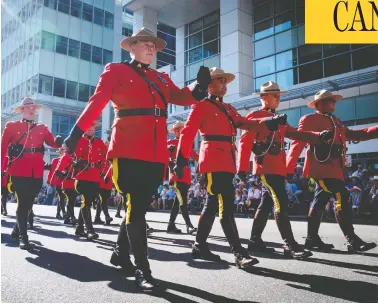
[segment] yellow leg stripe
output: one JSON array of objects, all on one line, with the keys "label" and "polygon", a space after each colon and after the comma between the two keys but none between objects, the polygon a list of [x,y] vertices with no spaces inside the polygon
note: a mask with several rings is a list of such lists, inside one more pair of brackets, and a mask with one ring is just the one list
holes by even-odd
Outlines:
[{"label": "yellow leg stripe", "polygon": [[180,191],[177,186],[177,181],[176,183],[175,181],[173,186],[176,191],[177,196],[179,201],[180,206],[182,206],[184,202]]},{"label": "yellow leg stripe", "polygon": [[63,191],[62,191],[65,197],[67,202],[67,207],[68,205],[70,202],[69,203],[69,198],[67,194]]},{"label": "yellow leg stripe", "polygon": [[12,182],[12,178],[10,175],[9,180],[7,186],[9,193],[13,193],[11,190]]},{"label": "yellow leg stripe", "polygon": [[100,193],[99,195],[99,201],[101,206],[103,202],[103,199]]},{"label": "yellow leg stripe", "polygon": [[112,162],[112,179],[118,193],[122,193],[122,192],[119,187],[118,182],[119,173],[118,168],[118,158],[114,158]]},{"label": "yellow leg stripe", "polygon": [[339,192],[337,193],[336,194],[336,211],[341,211],[342,207],[341,200],[341,196]]},{"label": "yellow leg stripe", "polygon": [[84,195],[81,195],[81,199],[82,203],[81,204],[81,208],[83,208],[87,205],[86,204]]},{"label": "yellow leg stripe", "polygon": [[74,187],[77,192],[79,192],[77,190],[77,186],[78,180],[75,180],[74,183]]},{"label": "yellow leg stripe", "polygon": [[14,192],[14,193],[16,200],[16,209],[18,209],[19,205],[19,200],[17,192]]},{"label": "yellow leg stripe", "polygon": [[215,194],[211,191],[212,181],[212,173],[207,173],[207,191],[210,195],[214,195]]},{"label": "yellow leg stripe", "polygon": [[221,194],[218,194],[219,210],[219,215],[220,221],[223,217],[224,209],[224,205],[223,198]]},{"label": "yellow leg stripe", "polygon": [[276,194],[272,187],[268,184],[266,179],[265,175],[261,175],[261,179],[264,185],[270,190],[275,207],[275,213],[280,213],[280,203]]},{"label": "yellow leg stripe", "polygon": [[328,190],[328,189],[325,185],[323,180],[319,180],[319,184],[324,191],[329,193],[333,193],[332,192]]},{"label": "yellow leg stripe", "polygon": [[130,193],[128,193],[126,194],[127,198],[127,203],[128,205],[126,217],[126,224],[129,224],[130,222],[131,210],[132,208],[131,197]]}]

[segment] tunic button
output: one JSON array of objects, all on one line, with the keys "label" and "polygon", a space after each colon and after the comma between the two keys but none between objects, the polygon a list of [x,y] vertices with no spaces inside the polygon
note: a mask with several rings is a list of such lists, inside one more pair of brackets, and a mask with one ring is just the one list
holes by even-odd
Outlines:
[{"label": "tunic button", "polygon": [[158,122],[158,120],[155,121]]},{"label": "tunic button", "polygon": [[130,80],[130,83],[134,82],[132,81],[134,80]]},{"label": "tunic button", "polygon": [[154,92],[151,93],[154,94]]}]

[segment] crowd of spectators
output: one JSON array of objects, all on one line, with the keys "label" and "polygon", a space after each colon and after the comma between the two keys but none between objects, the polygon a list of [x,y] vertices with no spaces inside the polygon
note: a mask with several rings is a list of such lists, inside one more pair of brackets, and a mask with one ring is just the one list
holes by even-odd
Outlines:
[{"label": "crowd of spectators", "polygon": [[[352,206],[355,217],[360,217],[368,215],[376,223],[378,223],[378,172],[371,167],[367,169],[363,169],[362,165],[358,165],[357,171],[346,171],[345,176],[345,185],[350,194],[349,201]],[[315,179],[303,178],[303,173],[302,166],[298,165],[293,176],[285,180],[285,188],[288,195],[290,212],[293,214],[307,214],[309,206],[313,198],[316,185]],[[241,213],[248,217],[252,217],[260,202],[262,194],[262,184],[261,179],[257,176],[249,175],[245,181],[241,181],[236,175],[233,182],[235,189],[235,212]],[[192,184],[189,189],[188,194],[188,205],[190,213],[196,213],[201,211],[207,199],[207,193],[205,185],[200,176],[193,175]],[[176,196],[176,191],[174,187],[166,182],[158,188],[156,193],[151,202],[150,211],[166,210],[170,210]],[[57,198],[54,187],[44,185],[35,200],[35,204],[53,205],[57,205]],[[117,206],[122,200],[121,196],[113,189],[111,198],[108,202],[109,206]],[[326,207],[326,217],[333,217],[335,200],[331,198]],[[77,204],[80,205],[80,197],[78,197]],[[11,196],[10,200],[15,200]]]}]

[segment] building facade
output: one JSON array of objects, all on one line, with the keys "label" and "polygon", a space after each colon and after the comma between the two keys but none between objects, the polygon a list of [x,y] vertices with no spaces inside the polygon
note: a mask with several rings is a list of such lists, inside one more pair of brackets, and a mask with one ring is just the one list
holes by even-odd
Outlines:
[{"label": "building facade", "polygon": [[[261,105],[258,96],[251,95],[258,91],[262,83],[271,80],[290,92],[281,98],[280,112],[288,115],[289,123],[294,126],[298,125],[300,117],[314,111],[306,106],[316,92],[322,89],[327,89],[344,95],[345,99],[337,104],[336,114],[351,128],[360,128],[375,125],[378,121],[378,50],[378,45],[305,45],[304,32],[305,0],[192,0],[188,1],[158,0],[148,2],[140,0],[122,0],[124,7],[134,12],[134,25],[148,25],[160,22],[176,29],[176,55],[175,66],[166,66],[159,69],[168,73],[177,85],[181,87],[195,80],[197,71],[201,65],[212,67],[217,66],[236,75],[235,80],[229,85],[225,101],[234,105],[241,114],[245,115]],[[378,139],[361,143],[348,143],[348,153],[352,159],[353,166],[360,162],[366,166],[371,165],[378,169]],[[175,120],[186,120],[190,108],[170,105],[168,123],[172,124]],[[199,148],[200,139],[198,135],[195,147]],[[290,147],[289,139],[286,148]]]},{"label": "building facade", "polygon": [[[107,63],[121,59],[121,51],[119,43],[121,39],[122,6],[120,1],[94,0],[10,0],[2,2],[2,74],[1,81],[2,87],[1,94],[2,128],[7,121],[20,119],[13,110],[25,96],[30,96],[45,106],[39,111],[38,121],[47,125],[54,135],[60,135],[66,137],[94,91],[101,73]],[[105,138],[106,134],[110,128],[110,105],[104,111],[102,117],[102,126],[96,132],[97,136]],[[56,150],[48,150],[44,158],[48,162],[57,155]]]}]

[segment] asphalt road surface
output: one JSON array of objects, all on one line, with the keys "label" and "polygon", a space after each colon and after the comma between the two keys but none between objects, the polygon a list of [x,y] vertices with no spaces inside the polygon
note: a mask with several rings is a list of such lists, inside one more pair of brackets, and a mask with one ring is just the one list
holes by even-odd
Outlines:
[{"label": "asphalt road surface", "polygon": [[[149,240],[149,255],[153,274],[159,281],[161,286],[158,292],[147,294],[139,292],[132,277],[128,277],[109,263],[109,259],[116,240],[120,219],[115,219],[112,226],[94,225],[101,238],[94,242],[76,238],[73,228],[55,219],[56,207],[35,205],[34,210],[36,217],[34,231],[29,231],[29,238],[36,246],[31,252],[18,249],[18,243],[9,236],[15,220],[15,204],[9,204],[7,216],[2,216],[1,245],[1,302],[181,302],[378,302],[378,248],[364,254],[352,255],[346,253],[345,241],[337,224],[331,223],[323,223],[320,230],[323,240],[335,244],[336,250],[331,253],[316,252],[308,261],[296,261],[283,258],[282,242],[274,221],[270,220],[263,235],[264,240],[277,249],[278,253],[271,255],[259,255],[260,262],[251,273],[243,271],[233,266],[233,258],[218,221],[216,221],[209,240],[211,250],[221,255],[223,262],[217,263],[192,259],[190,246],[195,237],[186,234],[178,235],[166,234],[169,213],[147,213],[148,224],[156,230]],[[355,225],[356,232],[367,241],[378,241],[378,226],[362,225]],[[242,241],[246,247],[253,219],[238,218],[237,223]],[[298,242],[303,244],[308,226],[302,221],[292,221],[293,230]],[[178,227],[184,229],[183,219],[178,215]],[[193,223],[197,222],[199,216],[191,216]]]}]

